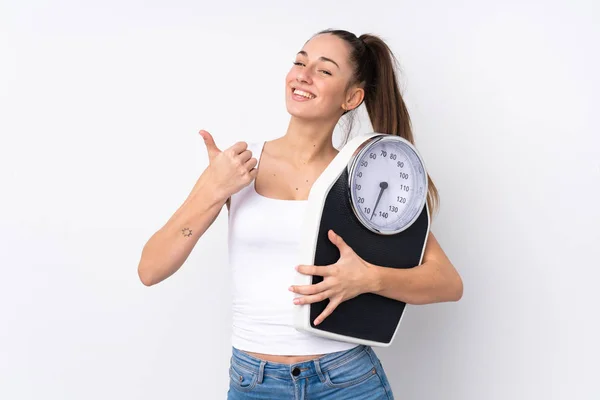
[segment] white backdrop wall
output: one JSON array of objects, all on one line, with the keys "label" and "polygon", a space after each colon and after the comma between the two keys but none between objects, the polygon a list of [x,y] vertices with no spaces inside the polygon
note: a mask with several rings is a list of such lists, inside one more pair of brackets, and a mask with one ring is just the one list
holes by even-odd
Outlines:
[{"label": "white backdrop wall", "polygon": [[[290,2],[106,1],[102,2],[2,0],[0,12],[0,399],[128,399],[222,399],[227,389],[230,346],[229,280],[226,252],[226,212],[222,213],[177,274],[151,289],[140,284],[136,270],[143,244],[183,202],[208,160],[197,130],[208,129],[223,149],[238,140],[261,140],[283,135],[288,121],[283,94],[284,77],[301,45],[316,31],[331,27],[379,34],[390,44],[402,66],[402,86],[412,117],[418,146],[441,193],[442,207],[432,229],[463,277],[466,291],[461,302],[409,308],[396,342],[388,349],[378,349],[397,397],[404,400],[557,399],[599,399],[598,288],[600,260],[600,136],[598,120],[599,6],[596,1],[400,1]],[[368,132],[370,125],[364,118],[355,132]]]}]

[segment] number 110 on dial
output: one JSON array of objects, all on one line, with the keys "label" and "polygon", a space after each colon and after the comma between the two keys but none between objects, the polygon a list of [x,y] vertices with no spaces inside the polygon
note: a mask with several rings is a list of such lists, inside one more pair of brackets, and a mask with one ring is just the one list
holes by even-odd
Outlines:
[{"label": "number 110 on dial", "polygon": [[422,159],[412,144],[399,136],[384,134],[368,141],[354,158],[350,165],[349,178],[350,201],[355,215],[365,227],[374,232],[381,234],[393,234],[398,233],[409,227],[419,216],[426,201],[427,189],[427,176]]}]

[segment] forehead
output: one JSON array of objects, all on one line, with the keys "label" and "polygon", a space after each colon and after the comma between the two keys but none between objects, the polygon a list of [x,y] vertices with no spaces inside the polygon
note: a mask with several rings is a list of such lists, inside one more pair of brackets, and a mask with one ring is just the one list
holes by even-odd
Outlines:
[{"label": "forehead", "polygon": [[342,70],[349,70],[349,61],[350,52],[349,45],[342,39],[330,34],[321,34],[310,39],[301,49],[306,52],[311,60],[315,60],[321,57],[325,57],[331,59],[337,63]]}]

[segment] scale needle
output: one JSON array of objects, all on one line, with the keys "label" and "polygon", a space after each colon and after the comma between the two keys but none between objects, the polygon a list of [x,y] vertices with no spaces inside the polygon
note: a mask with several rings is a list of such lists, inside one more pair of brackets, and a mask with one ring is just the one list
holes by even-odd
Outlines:
[{"label": "scale needle", "polygon": [[380,185],[380,191],[376,202],[373,208],[372,214],[370,219],[372,219],[375,214],[376,208],[379,203],[382,196],[384,190],[388,187],[388,183],[386,182],[380,182],[379,187]]}]

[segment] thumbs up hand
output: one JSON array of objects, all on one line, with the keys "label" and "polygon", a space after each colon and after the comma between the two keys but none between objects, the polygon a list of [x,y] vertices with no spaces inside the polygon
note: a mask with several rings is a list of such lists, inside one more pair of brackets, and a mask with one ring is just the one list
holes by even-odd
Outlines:
[{"label": "thumbs up hand", "polygon": [[212,136],[210,133],[204,130],[200,130],[200,134],[204,141],[207,151],[209,157],[209,161],[212,163],[214,159],[218,154],[222,152],[216,145]]},{"label": "thumbs up hand", "polygon": [[209,179],[222,196],[226,199],[243,188],[248,185],[256,178],[257,172],[256,168],[257,163],[257,159],[253,157],[251,151],[247,149],[247,142],[237,142],[234,145],[223,151],[218,148],[211,134],[204,130],[200,130],[200,134],[204,141],[209,159],[209,165],[206,170]]}]

